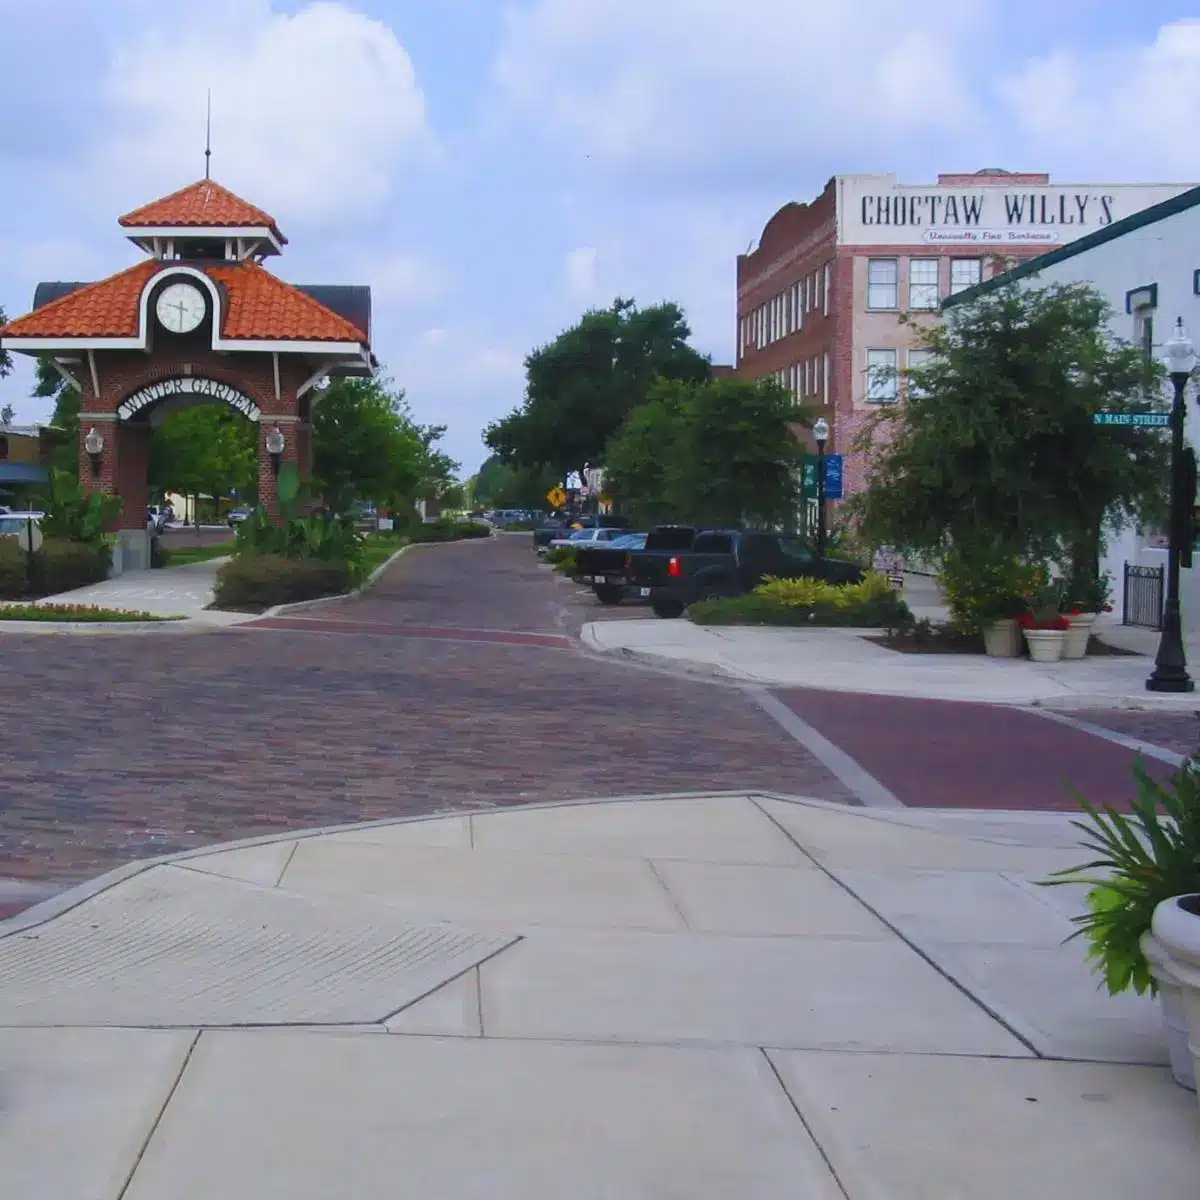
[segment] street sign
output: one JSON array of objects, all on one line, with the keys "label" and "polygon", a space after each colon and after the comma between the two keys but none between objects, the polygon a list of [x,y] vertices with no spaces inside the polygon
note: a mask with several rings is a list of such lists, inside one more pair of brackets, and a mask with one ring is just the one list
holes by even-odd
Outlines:
[{"label": "street sign", "polygon": [[556,486],[549,491],[546,495],[547,501],[555,508],[562,508],[568,498],[567,493],[560,487]]},{"label": "street sign", "polygon": [[1104,426],[1141,427],[1159,428],[1170,427],[1171,421],[1171,413],[1128,413],[1103,411],[1093,414],[1093,424]]},{"label": "street sign", "polygon": [[[843,455],[828,455],[824,457],[825,469],[825,496],[827,500],[843,500]],[[817,475],[817,465],[820,460],[811,456],[804,462],[803,473],[803,493],[806,498],[815,500],[818,496]]]}]

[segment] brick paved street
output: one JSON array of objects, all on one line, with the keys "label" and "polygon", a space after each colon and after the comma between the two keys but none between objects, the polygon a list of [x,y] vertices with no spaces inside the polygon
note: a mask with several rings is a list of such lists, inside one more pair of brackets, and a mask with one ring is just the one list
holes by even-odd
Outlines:
[{"label": "brick paved street", "polygon": [[[311,628],[231,631],[196,636],[6,637],[0,644],[6,679],[0,714],[6,729],[0,799],[0,878],[71,883],[133,858],[276,831],[421,813],[476,802],[508,803],[629,793],[760,787],[845,800],[841,785],[737,690],[596,660],[560,637],[583,618],[572,585],[540,570],[522,538],[420,550],[406,556],[369,599],[312,610]],[[557,633],[549,645],[483,643],[419,636],[429,628]],[[322,633],[327,622],[370,621],[366,633]],[[378,636],[390,626],[418,636]]]}]

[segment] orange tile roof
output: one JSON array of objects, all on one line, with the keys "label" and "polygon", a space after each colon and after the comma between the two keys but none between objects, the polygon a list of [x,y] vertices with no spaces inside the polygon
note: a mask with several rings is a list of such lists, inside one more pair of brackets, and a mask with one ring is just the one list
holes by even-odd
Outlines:
[{"label": "orange tile roof", "polygon": [[131,229],[178,226],[205,228],[263,227],[270,229],[281,244],[286,242],[273,217],[211,180],[201,180],[139,208],[119,218],[119,225]]},{"label": "orange tile roof", "polygon": [[[202,270],[222,288],[224,295],[222,337],[233,340],[367,342],[366,332],[252,261],[215,265],[188,264]],[[171,264],[149,259],[107,279],[80,288],[0,328],[0,338],[62,338],[137,337],[139,330],[139,303],[144,288],[150,277],[170,269]]]},{"label": "orange tile roof", "polygon": [[217,265],[206,268],[206,273],[227,289],[223,336],[228,339],[341,341],[366,344],[367,334],[316,300],[275,276],[256,263],[246,261],[239,264]]},{"label": "orange tile roof", "polygon": [[0,327],[0,338],[136,337],[139,331],[139,301],[146,282],[163,264],[149,259],[100,282],[88,284]]}]

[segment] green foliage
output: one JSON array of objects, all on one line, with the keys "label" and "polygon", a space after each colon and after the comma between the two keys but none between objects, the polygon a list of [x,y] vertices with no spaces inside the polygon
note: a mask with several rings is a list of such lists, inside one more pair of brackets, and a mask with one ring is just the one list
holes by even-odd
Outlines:
[{"label": "green foliage", "polygon": [[50,473],[50,489],[41,526],[44,538],[77,543],[110,553],[109,529],[121,510],[121,501],[118,497],[96,492],[89,492],[67,471],[52,467]]},{"label": "green foliage", "polygon": [[1151,431],[1093,425],[1093,414],[1099,410],[1140,411],[1157,396],[1162,368],[1146,361],[1143,351],[1108,335],[1109,308],[1100,293],[1085,285],[1025,288],[1016,285],[983,295],[951,311],[946,324],[922,328],[923,343],[935,353],[926,365],[911,371],[905,403],[881,407],[859,443],[873,457],[869,488],[850,503],[870,543],[937,556],[984,533],[1012,554],[1035,561],[1059,561],[1065,545],[1076,562],[1095,562],[1100,556],[1103,524],[1157,520],[1165,503],[1169,453],[1168,439]]},{"label": "green foliage", "polygon": [[40,399],[53,399],[54,408],[51,424],[62,431],[62,439],[52,452],[52,465],[77,478],[79,465],[79,415],[83,398],[77,388],[71,387],[52,365],[49,358],[38,358],[33,396]]},{"label": "green foliage", "polygon": [[217,497],[235,495],[244,498],[256,495],[258,483],[258,426],[224,404],[206,403],[171,413],[151,434],[148,480],[153,489],[187,495],[205,494]]},{"label": "green foliage", "polygon": [[699,382],[711,378],[711,363],[686,343],[692,334],[680,307],[668,302],[639,310],[632,300],[618,299],[607,310],[586,312],[581,321],[526,357],[526,397],[521,407],[487,428],[484,441],[508,466],[550,470],[557,479],[601,461],[608,441],[634,409],[644,401],[655,378]]},{"label": "green foliage", "polygon": [[409,535],[411,541],[418,544],[435,543],[463,540],[469,540],[490,537],[492,531],[488,525],[476,522],[463,522],[439,519],[433,522],[419,524],[412,529]]},{"label": "green foliage", "polygon": [[30,585],[28,556],[21,548],[17,538],[2,536],[0,540],[0,599],[21,599],[33,596],[53,595],[103,581],[107,576],[110,560],[109,547],[47,538],[34,555],[32,589]]},{"label": "green foliage", "polygon": [[800,627],[844,627],[892,629],[913,626],[914,619],[904,600],[885,584],[868,577],[862,584],[836,586],[813,580],[785,580],[767,581],[753,592],[738,596],[697,602],[687,609],[687,618],[700,625],[754,625]]},{"label": "green foliage", "polygon": [[774,380],[748,381],[727,378],[698,383],[660,382],[650,388],[646,404],[634,412],[610,442],[605,458],[608,486],[624,511],[647,525],[678,516],[702,524],[788,526],[795,520],[798,498],[797,472],[804,453],[791,428],[810,421],[810,413],[795,404],[790,394]]},{"label": "green foliage", "polygon": [[568,547],[555,547],[548,551],[546,558],[555,572],[569,577],[577,573],[579,569],[577,549]]},{"label": "green foliage", "polygon": [[1193,755],[1165,788],[1150,777],[1140,759],[1134,766],[1137,793],[1128,816],[1107,805],[1098,807],[1079,796],[1085,817],[1072,823],[1083,835],[1083,847],[1096,857],[1076,867],[1057,873],[1043,885],[1088,884],[1088,912],[1074,919],[1078,928],[1071,938],[1082,937],[1088,942],[1088,957],[1113,996],[1131,988],[1138,994],[1157,990],[1140,945],[1141,936],[1150,929],[1154,910],[1163,900],[1200,891],[1200,757]]},{"label": "green foliage", "polygon": [[351,580],[357,582],[362,574],[362,535],[357,532],[353,518],[320,516],[294,517],[275,523],[260,506],[238,528],[235,554],[239,557],[270,556],[292,559],[342,563],[345,567]]},{"label": "green foliage", "polygon": [[468,481],[465,503],[469,507],[507,509],[526,509],[541,510],[546,507],[546,493],[562,479],[553,468],[544,466],[524,467],[511,466],[502,462],[498,456],[492,455],[482,464],[477,474]]},{"label": "green foliage", "polygon": [[938,579],[948,604],[955,627],[965,633],[977,633],[997,621],[1016,617],[1031,609],[1039,582],[1039,566],[1022,560],[1018,555],[978,540],[967,545],[953,547],[943,556]]},{"label": "green foliage", "polygon": [[299,602],[347,592],[354,586],[350,565],[341,559],[294,558],[271,554],[248,554],[237,556],[218,570],[215,591],[215,606],[219,609],[256,612],[281,604]]},{"label": "green foliage", "polygon": [[0,606],[0,621],[11,621],[93,623],[113,622],[118,623],[171,621],[185,618],[157,615],[129,610],[113,610],[91,605],[69,604],[12,604]]},{"label": "green foliage", "polygon": [[[8,352],[0,347],[0,378],[7,376],[12,371],[12,359]],[[2,307],[0,307],[0,327],[7,322],[7,318]]]}]

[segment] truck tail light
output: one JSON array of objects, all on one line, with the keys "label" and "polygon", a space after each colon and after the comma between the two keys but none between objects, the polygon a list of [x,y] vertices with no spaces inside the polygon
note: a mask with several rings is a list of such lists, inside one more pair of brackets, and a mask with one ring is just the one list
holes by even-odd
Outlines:
[{"label": "truck tail light", "polygon": [[667,569],[668,577],[677,578],[681,576],[681,567],[679,559],[673,556],[668,560]]},{"label": "truck tail light", "polygon": [[627,571],[632,569],[632,555],[628,553],[625,557],[625,568]]}]

